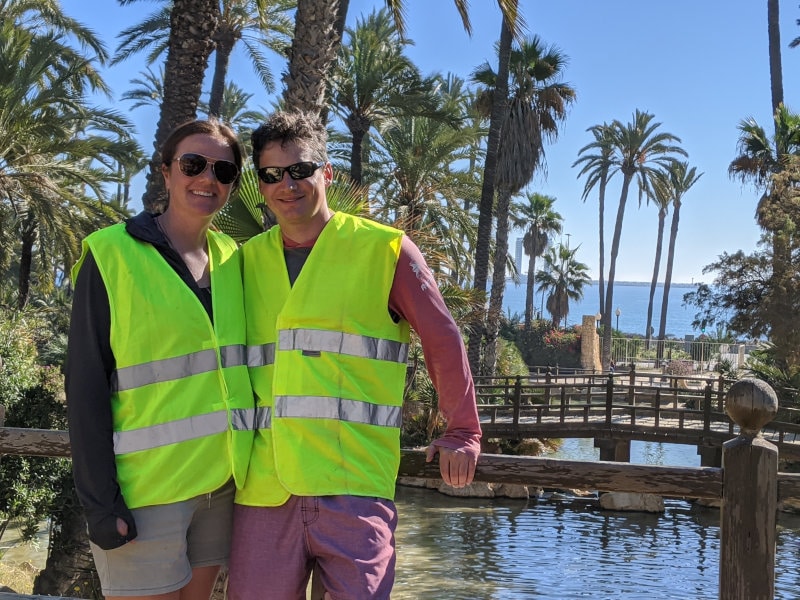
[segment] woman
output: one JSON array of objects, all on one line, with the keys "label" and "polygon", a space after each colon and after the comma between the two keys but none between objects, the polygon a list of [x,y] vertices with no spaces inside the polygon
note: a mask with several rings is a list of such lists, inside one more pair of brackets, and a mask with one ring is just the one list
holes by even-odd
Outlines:
[{"label": "woman", "polygon": [[246,370],[245,333],[239,260],[234,241],[210,229],[211,222],[238,184],[243,154],[233,131],[216,121],[192,121],[176,128],[162,146],[162,169],[169,206],[160,216],[143,213],[86,237],[82,257],[72,271],[75,286],[66,371],[66,387],[75,484],[87,520],[92,550],[105,597],[175,600],[208,600],[220,567],[228,561],[234,485],[244,481],[252,437],[253,401]]}]

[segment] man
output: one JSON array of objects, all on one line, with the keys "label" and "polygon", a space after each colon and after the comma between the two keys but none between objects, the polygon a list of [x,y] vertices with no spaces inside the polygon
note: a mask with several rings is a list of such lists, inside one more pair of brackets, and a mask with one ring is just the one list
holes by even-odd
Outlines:
[{"label": "man", "polygon": [[480,432],[472,380],[461,336],[417,247],[401,231],[367,220],[330,210],[325,193],[332,180],[332,168],[327,159],[325,127],[314,114],[277,112],[252,134],[253,158],[258,171],[260,191],[279,225],[242,246],[249,370],[257,402],[257,432],[246,485],[237,491],[229,591],[232,600],[304,599],[310,570],[315,564],[329,599],[389,599],[394,579],[394,534],[397,518],[393,500],[399,457],[399,439],[410,324],[420,336],[429,373],[439,395],[439,407],[449,423],[447,432],[428,447],[429,462],[438,451],[442,479],[451,486],[463,487],[472,481],[479,450]]}]

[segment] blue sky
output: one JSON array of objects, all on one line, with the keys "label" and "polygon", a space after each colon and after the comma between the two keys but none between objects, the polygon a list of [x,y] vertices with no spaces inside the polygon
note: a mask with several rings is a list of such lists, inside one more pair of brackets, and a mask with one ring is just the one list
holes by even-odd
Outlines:
[{"label": "blue sky", "polygon": [[[737,126],[743,118],[753,117],[770,132],[772,128],[767,47],[766,2],[754,0],[563,0],[559,2],[520,1],[529,34],[538,34],[545,43],[557,45],[569,58],[564,77],[579,93],[557,142],[546,148],[547,174],[535,177],[528,189],[556,197],[556,209],[564,216],[564,242],[582,245],[577,257],[588,264],[593,278],[598,276],[598,216],[596,195],[582,202],[583,182],[572,167],[580,148],[592,140],[586,128],[615,119],[628,122],[636,109],[653,113],[663,129],[680,137],[690,164],[705,174],[684,198],[672,281],[689,283],[710,279],[701,270],[724,251],[753,251],[760,234],[753,217],[759,191],[728,178],[727,167],[736,154]],[[426,74],[436,71],[468,77],[474,68],[487,60],[496,65],[494,46],[500,30],[500,13],[495,0],[476,0],[470,4],[474,31],[471,38],[464,31],[452,0],[407,0],[407,34],[415,43],[407,52]],[[617,281],[649,281],[652,274],[658,211],[651,205],[639,208],[634,191],[628,198],[616,275]],[[61,0],[65,11],[96,31],[113,51],[117,32],[156,10],[158,3],[144,0],[122,8],[113,0]],[[799,112],[797,72],[800,65],[800,48],[788,49],[788,43],[800,34],[796,21],[800,16],[797,2],[780,2],[785,103]],[[104,101],[127,113],[130,106],[118,99],[144,67],[142,60],[131,60],[103,72],[116,97]],[[244,56],[234,53],[231,68],[238,85],[255,94],[252,108],[269,107],[271,99],[261,88]],[[144,148],[150,152],[158,115],[155,110],[144,108],[129,112]],[[607,194],[606,223],[607,254],[620,187],[612,181]],[[385,4],[380,0],[351,0],[348,24],[353,25],[357,17]],[[138,177],[132,190],[137,199],[144,190],[144,177]],[[274,56],[276,81],[286,64]]]}]

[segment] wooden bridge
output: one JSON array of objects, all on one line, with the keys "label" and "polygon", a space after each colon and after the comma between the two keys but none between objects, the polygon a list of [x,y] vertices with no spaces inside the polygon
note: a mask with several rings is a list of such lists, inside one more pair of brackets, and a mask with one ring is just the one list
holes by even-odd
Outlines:
[{"label": "wooden bridge", "polygon": [[[720,377],[707,379],[662,375],[658,373],[639,373],[632,370],[626,373],[598,374],[591,373],[545,374],[514,377],[475,377],[478,406],[484,438],[594,438],[602,460],[629,461],[631,440],[696,445],[703,466],[721,466],[722,443],[739,435],[738,427],[725,411],[725,393],[733,382]],[[774,420],[763,429],[763,437],[777,446],[782,458],[800,460],[800,410],[781,409]]]}]

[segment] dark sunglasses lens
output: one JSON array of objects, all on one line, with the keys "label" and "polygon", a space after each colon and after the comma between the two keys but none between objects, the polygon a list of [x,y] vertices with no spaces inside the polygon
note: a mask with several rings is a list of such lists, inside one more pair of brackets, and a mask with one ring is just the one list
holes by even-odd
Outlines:
[{"label": "dark sunglasses lens", "polygon": [[191,153],[182,155],[179,159],[179,166],[182,173],[189,177],[193,177],[197,176],[203,172],[207,165],[207,160],[204,156]]},{"label": "dark sunglasses lens", "polygon": [[279,167],[262,167],[258,172],[259,178],[265,183],[270,184],[279,182],[282,178],[283,174],[283,169]]},{"label": "dark sunglasses lens", "polygon": [[236,178],[238,174],[238,167],[233,163],[228,161],[220,160],[214,163],[213,170],[216,177],[219,182],[225,185],[232,183]]},{"label": "dark sunglasses lens", "polygon": [[287,170],[292,178],[293,179],[304,179],[310,177],[316,169],[316,165],[312,162],[300,162],[287,167]]}]

